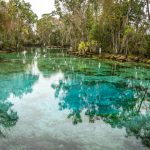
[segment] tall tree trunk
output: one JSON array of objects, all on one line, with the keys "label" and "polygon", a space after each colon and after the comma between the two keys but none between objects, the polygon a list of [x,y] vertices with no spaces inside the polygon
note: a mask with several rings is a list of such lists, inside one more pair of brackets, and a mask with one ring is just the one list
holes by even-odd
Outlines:
[{"label": "tall tree trunk", "polygon": [[[125,55],[127,52],[128,47],[127,49],[128,46],[128,41],[126,44],[126,39],[127,41],[126,37],[127,38],[125,34],[124,34],[122,39],[121,46],[121,51],[122,53],[124,46],[125,48]],[[131,5],[130,0],[129,3],[127,14],[123,24],[123,25],[124,30],[129,23],[129,16]]]},{"label": "tall tree trunk", "polygon": [[128,54],[128,42],[129,42],[127,38],[126,40],[126,44],[125,53],[126,57]]},{"label": "tall tree trunk", "polygon": [[149,0],[146,0],[147,10],[148,18],[150,22],[150,9],[149,6],[150,8],[149,1]]},{"label": "tall tree trunk", "polygon": [[115,52],[115,34],[113,30],[112,36],[112,40],[113,48],[113,52]]},{"label": "tall tree trunk", "polygon": [[115,36],[115,52],[117,55],[118,51],[118,33],[116,31]]}]

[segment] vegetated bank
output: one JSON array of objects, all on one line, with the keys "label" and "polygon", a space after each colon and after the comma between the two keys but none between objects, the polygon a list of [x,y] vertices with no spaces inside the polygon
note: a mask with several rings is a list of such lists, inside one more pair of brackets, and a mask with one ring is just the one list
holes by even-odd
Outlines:
[{"label": "vegetated bank", "polygon": [[41,44],[49,46],[53,45],[57,46],[70,45],[69,54],[74,54],[79,56],[90,57],[100,57],[109,58],[121,61],[131,61],[149,63],[150,53],[150,22],[149,1],[145,0],[124,0],[120,1],[112,0],[89,0],[87,1],[83,0],[79,1],[69,0],[55,0],[55,4],[56,10],[49,14],[44,14],[41,19],[37,20],[37,34],[40,38]]},{"label": "vegetated bank", "polygon": [[24,46],[59,47],[69,47],[69,54],[74,54],[79,56],[99,58],[103,58],[112,59],[120,61],[131,61],[149,63],[150,55],[150,13],[149,9],[150,5],[148,0],[124,0],[120,1],[112,0],[66,0],[55,0],[55,11],[48,14],[44,14],[39,20],[31,8],[31,5],[23,0],[9,0],[9,2],[5,2],[4,0],[0,0],[0,50],[12,50],[14,51],[23,49]]}]

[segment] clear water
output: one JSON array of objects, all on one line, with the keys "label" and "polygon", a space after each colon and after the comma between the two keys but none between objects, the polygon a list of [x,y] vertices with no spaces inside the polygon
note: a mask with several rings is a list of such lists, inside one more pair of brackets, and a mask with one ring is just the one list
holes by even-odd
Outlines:
[{"label": "clear water", "polygon": [[94,60],[83,58],[70,57],[62,53],[51,52],[45,49],[32,49],[32,50],[16,53],[0,53],[0,150],[86,150],[146,150],[150,148],[150,66],[146,66],[141,64],[129,63],[121,63],[105,60]]}]

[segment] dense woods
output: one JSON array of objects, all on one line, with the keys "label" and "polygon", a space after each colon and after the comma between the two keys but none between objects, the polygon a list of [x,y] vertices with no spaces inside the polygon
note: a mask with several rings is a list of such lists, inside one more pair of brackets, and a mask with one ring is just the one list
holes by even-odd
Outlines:
[{"label": "dense woods", "polygon": [[88,52],[108,53],[129,55],[130,54],[139,55],[149,57],[150,55],[150,1],[148,0],[55,0],[55,6],[56,10],[48,14],[44,14],[38,21],[37,17],[31,9],[30,4],[23,1],[15,0],[11,0],[7,3],[1,0],[0,7],[0,21],[1,19],[0,28],[0,45],[6,45],[9,47],[10,45],[17,48],[22,44],[27,43],[38,43],[44,46],[69,46],[73,51],[77,51],[80,53],[85,54]]},{"label": "dense woods", "polygon": [[126,54],[132,53],[133,54],[144,54],[149,55],[150,43],[150,38],[149,31],[150,27],[149,12],[149,1],[141,0],[56,0],[56,11],[59,16],[65,27],[64,32],[64,38],[67,34],[68,39],[65,42],[71,43],[74,49],[77,49],[80,42],[82,42],[80,47],[85,51],[89,50],[92,46],[95,40],[95,47],[101,47],[102,52],[121,53]]},{"label": "dense woods", "polygon": [[30,4],[25,2],[26,1],[14,0],[10,0],[7,4],[5,1],[1,0],[0,1],[0,42],[1,49],[3,47],[5,47],[5,49],[18,49],[25,43],[34,39],[35,38],[34,36],[35,34],[33,28],[34,30],[34,24],[36,23],[37,17],[35,13],[31,10],[31,6]]}]

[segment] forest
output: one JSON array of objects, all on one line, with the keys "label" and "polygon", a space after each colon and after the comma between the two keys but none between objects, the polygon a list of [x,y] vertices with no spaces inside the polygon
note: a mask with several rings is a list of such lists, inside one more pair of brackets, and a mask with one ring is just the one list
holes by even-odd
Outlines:
[{"label": "forest", "polygon": [[43,14],[41,18],[38,19],[37,15],[31,10],[31,5],[23,0],[9,0],[9,2],[5,2],[4,0],[0,0],[0,49],[5,50],[20,50],[23,46],[30,45],[35,45],[46,46],[50,47],[57,46],[66,47],[73,51],[83,54],[90,52],[97,53],[104,53],[129,55],[133,55],[145,57],[150,57],[150,0],[55,0],[55,11],[51,12],[48,14]]}]

